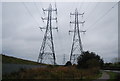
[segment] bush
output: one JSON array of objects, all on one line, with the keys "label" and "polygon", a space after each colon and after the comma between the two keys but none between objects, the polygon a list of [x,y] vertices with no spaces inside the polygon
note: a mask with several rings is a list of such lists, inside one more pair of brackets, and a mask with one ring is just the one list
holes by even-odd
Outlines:
[{"label": "bush", "polygon": [[78,58],[78,67],[81,68],[89,68],[98,67],[102,67],[104,63],[103,64],[103,60],[99,57],[101,56],[97,55],[93,52],[89,53],[91,52],[87,51],[85,52],[83,52]]},{"label": "bush", "polygon": [[68,62],[64,65],[67,66],[71,66],[73,64],[69,61],[66,61]]}]

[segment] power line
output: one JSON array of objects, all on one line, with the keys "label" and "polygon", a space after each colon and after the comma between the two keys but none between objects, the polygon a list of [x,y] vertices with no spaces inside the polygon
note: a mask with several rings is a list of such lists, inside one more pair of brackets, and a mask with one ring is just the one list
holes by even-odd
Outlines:
[{"label": "power line", "polygon": [[36,8],[37,9],[39,14],[41,14],[39,9],[35,1],[34,4]]},{"label": "power line", "polygon": [[22,2],[25,8],[33,19],[34,19],[37,25],[39,26],[39,24],[36,20],[32,14],[29,10],[25,3],[23,2]]},{"label": "power line", "polygon": [[84,5],[84,1],[81,5],[81,12]]},{"label": "power line", "polygon": [[89,28],[85,29],[87,30],[91,27],[94,27],[95,23],[96,24],[109,13],[118,3],[118,2],[114,5],[104,14],[97,20],[91,25],[87,27]]},{"label": "power line", "polygon": [[65,53],[63,56],[63,65],[65,65],[66,59]]},{"label": "power line", "polygon": [[93,12],[99,4],[98,5],[98,1],[95,6],[90,12],[85,19],[86,21],[90,16],[92,12],[93,14]]},{"label": "power line", "polygon": [[[82,9],[84,2],[82,2],[79,4],[78,5],[79,10],[83,10]],[[80,8],[79,9],[79,7],[80,7]]]},{"label": "power line", "polygon": [[86,12],[87,8],[88,10],[89,4],[89,2],[84,10],[86,10],[83,12]]},{"label": "power line", "polygon": [[[34,3],[34,7],[35,6],[37,11],[38,11],[39,16],[41,19],[40,13],[41,15],[40,10],[37,5],[35,1]],[[43,8],[42,5],[41,7]],[[44,23],[45,23],[45,22],[44,21]]]}]

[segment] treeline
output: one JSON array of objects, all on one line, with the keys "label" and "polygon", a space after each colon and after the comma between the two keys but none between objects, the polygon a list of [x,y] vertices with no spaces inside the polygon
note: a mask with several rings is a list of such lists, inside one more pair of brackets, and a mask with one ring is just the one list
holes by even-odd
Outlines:
[{"label": "treeline", "polygon": [[120,70],[120,62],[110,63],[112,62],[108,63],[104,63],[103,69],[106,70]]}]

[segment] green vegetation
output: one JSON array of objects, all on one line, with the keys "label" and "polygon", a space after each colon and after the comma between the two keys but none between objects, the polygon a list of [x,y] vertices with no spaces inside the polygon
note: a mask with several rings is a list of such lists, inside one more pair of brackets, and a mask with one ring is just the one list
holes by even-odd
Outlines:
[{"label": "green vegetation", "polygon": [[115,62],[117,63],[105,63],[103,67],[103,69],[110,70],[120,70],[120,62]]},{"label": "green vegetation", "polygon": [[73,64],[69,61],[66,61],[68,62],[64,65],[67,66],[71,66]]},{"label": "green vegetation", "polygon": [[97,55],[93,52],[85,51],[87,52],[83,52],[78,58],[78,67],[81,68],[89,68],[98,67],[102,67],[104,63],[102,59],[101,59],[99,55]]},{"label": "green vegetation", "polygon": [[109,74],[110,78],[108,81],[118,81],[116,80],[120,78],[120,74],[113,72],[106,72]]},{"label": "green vegetation", "polygon": [[[57,65],[56,66],[50,65],[47,67],[36,68],[28,69],[22,69],[18,72],[14,72],[10,74],[7,74],[3,75],[3,79],[66,79],[71,80],[69,79],[76,80],[87,80],[92,81],[90,80],[96,79],[100,77],[102,75],[100,71],[100,67],[102,66],[103,62],[103,60],[99,58],[101,57],[92,52],[90,54],[87,50],[87,52],[84,52],[78,59],[78,63],[77,65],[75,64],[72,65],[70,61],[67,62],[65,66],[61,66]],[[8,57],[3,55],[3,63],[17,63],[22,64],[20,63],[25,64],[40,64],[35,62],[25,60],[12,57]]]},{"label": "green vegetation", "polygon": [[50,67],[40,68],[36,68],[25,70],[21,70],[23,71],[13,73],[8,75],[5,75],[4,74],[3,79],[96,79],[100,73],[99,70],[99,68],[83,69],[77,69],[76,67],[72,66],[64,67],[66,66],[60,66],[56,67]]},{"label": "green vegetation", "polygon": [[46,64],[42,64],[35,62],[31,61],[18,58],[10,56],[2,55],[2,63],[17,64],[25,64],[38,65],[44,65]]},{"label": "green vegetation", "polygon": [[93,78],[96,79],[97,79],[101,77],[102,76],[102,72],[100,70],[99,74],[98,74]]},{"label": "green vegetation", "polygon": [[117,73],[113,72],[106,72],[110,75],[110,79],[116,79]]}]

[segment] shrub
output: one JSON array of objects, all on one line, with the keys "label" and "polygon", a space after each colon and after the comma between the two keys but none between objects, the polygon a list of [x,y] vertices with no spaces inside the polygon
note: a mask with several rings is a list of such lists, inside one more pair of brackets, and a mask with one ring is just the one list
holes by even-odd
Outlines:
[{"label": "shrub", "polygon": [[67,66],[71,66],[73,64],[69,61],[66,61],[68,62],[64,65]]},{"label": "shrub", "polygon": [[85,52],[83,52],[78,58],[78,68],[89,68],[98,67],[102,67],[103,65],[103,60],[99,57],[101,56],[97,55],[93,52],[89,53],[91,52],[87,51]]}]

